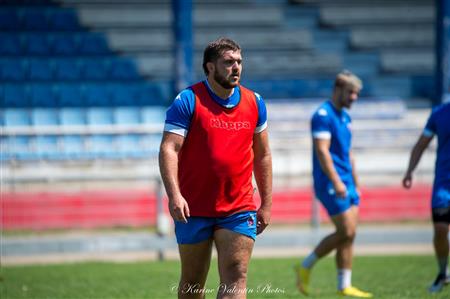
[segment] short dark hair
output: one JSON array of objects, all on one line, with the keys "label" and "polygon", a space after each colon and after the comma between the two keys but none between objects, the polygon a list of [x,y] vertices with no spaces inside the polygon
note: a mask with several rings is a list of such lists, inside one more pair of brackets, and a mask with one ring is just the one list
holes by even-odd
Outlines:
[{"label": "short dark hair", "polygon": [[215,62],[224,52],[229,50],[236,51],[240,51],[241,49],[240,45],[232,39],[224,37],[218,39],[209,43],[205,49],[203,57],[203,62],[202,66],[205,74],[208,75],[209,72],[206,66],[207,62]]}]

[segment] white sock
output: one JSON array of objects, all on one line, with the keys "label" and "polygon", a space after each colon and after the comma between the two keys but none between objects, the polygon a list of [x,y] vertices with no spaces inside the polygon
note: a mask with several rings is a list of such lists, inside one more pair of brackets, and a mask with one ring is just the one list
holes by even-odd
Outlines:
[{"label": "white sock", "polygon": [[351,280],[352,270],[350,269],[338,269],[338,273],[337,277],[338,281],[338,290],[342,290],[347,287],[350,287],[351,285]]},{"label": "white sock", "polygon": [[314,251],[313,251],[303,260],[302,265],[303,267],[308,269],[312,268],[318,259],[318,258]]}]

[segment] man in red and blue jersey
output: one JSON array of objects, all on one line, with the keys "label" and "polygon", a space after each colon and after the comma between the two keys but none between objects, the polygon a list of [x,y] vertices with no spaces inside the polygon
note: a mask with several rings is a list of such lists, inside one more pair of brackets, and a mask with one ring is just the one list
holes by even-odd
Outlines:
[{"label": "man in red and blue jersey", "polygon": [[410,188],[412,184],[412,175],[414,170],[418,164],[424,151],[428,146],[435,135],[437,136],[438,146],[435,167],[435,175],[432,194],[431,208],[434,232],[433,242],[439,270],[437,277],[428,290],[432,293],[439,292],[450,280],[448,272],[449,240],[448,236],[449,232],[450,216],[450,103],[445,103],[434,108],[429,118],[421,135],[412,150],[410,157],[408,168],[403,179],[403,187]]},{"label": "man in red and blue jersey", "polygon": [[[245,298],[247,270],[256,235],[262,232],[269,223],[272,200],[272,164],[267,131],[267,114],[265,105],[261,96],[239,84],[242,68],[241,48],[235,41],[225,38],[221,38],[208,44],[204,52],[203,67],[206,79],[184,90],[177,96],[167,112],[163,137],[160,149],[160,170],[169,200],[169,210],[175,224],[175,230],[181,261],[181,276],[178,289],[178,298],[203,298],[205,294],[204,287],[210,264],[213,242],[217,248],[220,283],[218,290],[218,298]],[[253,172],[261,200],[259,208],[255,205],[252,178]]]},{"label": "man in red and blue jersey", "polygon": [[309,281],[312,268],[319,259],[336,249],[336,259],[338,287],[338,294],[346,296],[360,298],[371,298],[372,294],[358,289],[351,284],[353,248],[353,243],[356,233],[358,210],[360,196],[357,176],[355,170],[351,147],[351,117],[343,108],[349,108],[358,98],[359,93],[362,88],[362,82],[358,77],[348,71],[343,71],[336,76],[332,98],[321,105],[314,113],[311,120],[311,128],[313,143],[313,174],[315,194],[327,211],[336,229],[333,233],[325,237],[309,255],[296,267],[297,285],[299,291],[305,294],[309,294]]}]

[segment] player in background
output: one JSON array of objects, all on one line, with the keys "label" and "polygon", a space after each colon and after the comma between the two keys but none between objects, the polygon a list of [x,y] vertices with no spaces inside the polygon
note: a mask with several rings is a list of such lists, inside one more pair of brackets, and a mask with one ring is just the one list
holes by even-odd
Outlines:
[{"label": "player in background", "polygon": [[[242,66],[241,48],[235,41],[225,38],[221,38],[208,44],[204,52],[203,67],[207,79],[185,89],[177,96],[167,112],[163,137],[160,149],[160,171],[168,196],[170,213],[175,223],[175,230],[181,261],[181,275],[178,291],[179,298],[204,298],[204,287],[210,264],[213,242],[217,248],[220,283],[218,287],[218,298],[246,298],[247,269],[256,236],[269,224],[272,200],[272,164],[267,131],[267,114],[264,102],[260,95],[240,85]],[[252,171],[255,177],[261,199],[261,205],[258,209],[253,198]]]},{"label": "player in background", "polygon": [[353,242],[355,237],[358,217],[358,209],[360,197],[359,188],[351,147],[351,117],[343,108],[350,108],[357,99],[362,88],[362,83],[360,79],[349,71],[343,71],[338,74],[335,80],[332,98],[321,105],[314,113],[311,120],[311,127],[313,143],[313,174],[315,195],[326,209],[336,229],[333,233],[325,237],[309,255],[303,260],[301,264],[296,266],[297,286],[300,292],[306,295],[310,292],[309,285],[311,270],[317,261],[336,249],[337,282],[338,292],[341,295],[360,298],[371,298],[372,294],[358,289],[351,284],[353,248]]},{"label": "player in background", "polygon": [[414,171],[420,160],[423,153],[428,146],[436,134],[438,145],[435,166],[435,174],[432,194],[431,209],[434,232],[433,243],[438,265],[438,275],[428,290],[433,293],[441,291],[444,285],[450,281],[448,273],[449,240],[448,236],[449,232],[450,216],[450,103],[445,103],[434,108],[430,116],[422,133],[413,148],[411,153],[408,167],[402,182],[404,187],[408,189],[412,186],[412,176]]}]

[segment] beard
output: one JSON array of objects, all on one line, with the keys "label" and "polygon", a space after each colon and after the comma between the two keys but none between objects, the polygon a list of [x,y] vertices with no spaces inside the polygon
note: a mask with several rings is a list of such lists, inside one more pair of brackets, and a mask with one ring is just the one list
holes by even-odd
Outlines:
[{"label": "beard", "polygon": [[[219,85],[225,89],[231,89],[235,87],[239,84],[239,79],[236,81],[232,81],[224,76],[218,73],[217,70],[214,73],[214,79]],[[234,73],[230,75],[230,77],[235,75],[239,76],[239,74],[235,73]]]}]

